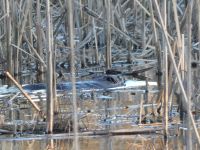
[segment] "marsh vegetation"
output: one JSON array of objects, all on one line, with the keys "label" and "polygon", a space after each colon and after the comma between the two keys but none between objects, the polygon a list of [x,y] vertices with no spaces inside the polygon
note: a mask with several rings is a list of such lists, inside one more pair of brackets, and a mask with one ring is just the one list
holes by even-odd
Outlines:
[{"label": "marsh vegetation", "polygon": [[[0,133],[20,137],[29,136],[37,139],[38,135],[51,138],[62,137],[73,139],[73,149],[81,149],[80,138],[87,136],[101,136],[109,139],[117,135],[129,135],[128,142],[133,137],[143,135],[143,140],[125,144],[128,150],[133,146],[145,149],[144,144],[149,141],[152,147],[171,149],[173,144],[171,137],[176,136],[181,137],[176,142],[180,145],[175,148],[198,149],[200,146],[199,128],[200,102],[199,98],[200,92],[199,64],[200,54],[200,0],[174,0],[168,1],[144,0],[26,0],[0,0],[0,120]],[[160,145],[154,144],[158,139],[162,141]],[[149,135],[156,135],[155,139],[150,139]]]}]

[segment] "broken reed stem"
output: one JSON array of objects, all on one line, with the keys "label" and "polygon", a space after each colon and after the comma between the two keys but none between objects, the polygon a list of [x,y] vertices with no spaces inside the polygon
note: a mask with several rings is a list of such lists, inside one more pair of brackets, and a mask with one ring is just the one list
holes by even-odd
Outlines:
[{"label": "broken reed stem", "polygon": [[15,84],[22,93],[28,100],[38,112],[42,111],[40,109],[34,101],[32,101],[31,97],[24,91],[22,87],[12,76],[9,72],[5,72],[6,76]]}]

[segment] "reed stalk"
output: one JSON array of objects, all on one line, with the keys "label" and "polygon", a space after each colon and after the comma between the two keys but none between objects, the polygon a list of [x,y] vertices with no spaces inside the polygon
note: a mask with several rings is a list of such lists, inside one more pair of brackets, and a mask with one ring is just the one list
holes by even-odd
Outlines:
[{"label": "reed stalk", "polygon": [[[12,76],[13,74],[13,63],[12,59],[13,61],[12,57],[13,53],[11,45],[11,18],[10,14],[11,16],[10,7],[10,1],[8,0],[6,0],[5,7],[7,8],[5,8],[7,16],[6,19],[6,30],[5,28],[6,34],[6,41],[7,57],[7,70]],[[12,85],[11,84],[10,80],[7,81],[8,85]]]},{"label": "reed stalk", "polygon": [[106,68],[109,69],[111,68],[112,61],[111,50],[111,29],[110,25],[111,19],[111,4],[110,0],[105,0],[106,14],[106,22],[107,20],[106,27],[106,39],[105,37],[106,41]]},{"label": "reed stalk", "polygon": [[47,48],[46,46],[47,54],[47,75],[46,79],[47,87],[47,121],[47,133],[53,133],[53,128],[54,120],[53,122],[54,116],[54,107],[53,90],[53,45],[52,28],[51,12],[50,1],[48,0],[46,0],[46,11],[47,29],[47,33],[46,37],[47,41]]},{"label": "reed stalk", "polygon": [[74,138],[74,142],[73,146],[75,150],[79,150],[79,144],[78,139],[79,141],[78,132],[78,119],[77,112],[78,114],[77,107],[77,103],[76,90],[76,86],[75,81],[76,83],[75,70],[75,60],[74,37],[74,21],[73,16],[74,12],[73,5],[73,1],[71,0],[67,0],[66,3],[68,10],[68,24],[69,40],[69,44],[71,55],[71,62],[70,60],[71,66],[71,75],[72,89],[72,93],[73,111],[73,126]]},{"label": "reed stalk", "polygon": [[[187,58],[187,87],[186,91],[188,98],[187,108],[187,112],[191,111],[192,89],[192,74],[191,65],[192,43],[192,30],[191,32],[192,26],[192,14],[193,4],[193,0],[192,0],[187,4],[189,5],[188,8],[187,23],[187,39],[188,37],[187,44],[187,49],[189,50],[186,50]],[[188,129],[186,133],[187,133],[187,138],[186,142],[187,150],[192,149],[192,140],[191,123],[190,117],[187,113],[187,127]]]}]

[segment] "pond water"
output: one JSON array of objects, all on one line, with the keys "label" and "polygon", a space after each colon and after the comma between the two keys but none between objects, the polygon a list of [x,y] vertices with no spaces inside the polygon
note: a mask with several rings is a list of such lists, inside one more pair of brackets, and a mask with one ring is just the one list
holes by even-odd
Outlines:
[{"label": "pond water", "polygon": [[[156,134],[153,134],[149,135],[142,135],[120,136],[101,136],[87,137],[83,137],[79,138],[79,142],[80,150],[95,150],[93,149],[100,150],[133,150],[131,149],[141,150],[145,149],[146,150],[151,150],[155,149],[158,150],[162,150],[165,148],[167,148],[171,150],[180,150],[184,149],[184,145],[182,141],[181,141],[179,137],[175,136],[170,137],[168,142],[169,143],[165,144],[162,138],[162,136]],[[38,139],[30,138],[8,138],[0,141],[0,150],[43,150],[47,149],[64,150],[69,150],[73,149],[73,140],[72,138],[68,138],[67,134],[66,136],[60,136],[62,137],[58,138],[49,139],[48,137],[36,138]],[[194,149],[196,149],[195,146]]]},{"label": "pond water", "polygon": [[[154,123],[158,123],[158,118],[154,119],[151,112],[155,109],[156,103],[157,90],[149,90],[148,96],[144,88],[124,90],[124,86],[115,89],[111,92],[97,92],[89,91],[79,92],[77,97],[78,105],[79,127],[84,131],[93,131],[99,129],[101,129],[105,131],[108,126],[110,130],[131,129],[138,124],[138,119],[140,116],[140,109],[141,101],[143,101],[143,114],[146,113],[147,122],[144,123],[147,127],[149,122],[154,121]],[[5,86],[1,86],[0,89],[1,97],[0,95],[1,105],[1,115],[5,116],[5,122],[14,124],[9,128],[13,131],[16,130],[12,127],[18,126],[18,132],[16,136],[12,135],[8,136],[0,135],[0,150],[43,150],[47,149],[64,150],[73,149],[73,137],[65,134],[49,136],[41,134],[47,129],[41,127],[39,134],[35,135],[35,133],[27,134],[27,132],[20,132],[21,126],[25,126],[31,122],[33,123],[38,121],[34,111],[26,101],[20,94],[15,94],[19,92],[15,87],[8,88]],[[151,149],[161,150],[165,149],[180,150],[185,149],[186,142],[184,125],[180,125],[180,120],[176,119],[180,116],[177,112],[177,103],[172,112],[172,120],[170,123],[174,121],[175,125],[171,128],[170,135],[167,143],[164,142],[161,130],[158,134],[147,134],[127,135],[113,136],[109,135],[97,136],[81,136],[79,139],[79,144],[80,150],[130,150],[135,149],[141,150],[145,149],[153,150]],[[57,126],[63,128],[62,124],[64,124],[64,128],[66,128],[66,124],[70,119],[72,111],[71,93],[64,91],[66,92],[59,93],[58,99],[59,105],[59,114],[57,117],[60,126]],[[29,93],[34,101],[46,112],[45,90],[31,93]],[[126,87],[138,84],[145,87],[145,81],[135,82],[129,79],[126,83]],[[199,150],[194,136],[193,143],[193,149]],[[162,129],[161,119],[159,127]],[[151,86],[155,86],[153,81]],[[174,126],[176,129],[171,130]],[[33,129],[32,125],[29,129]]]}]

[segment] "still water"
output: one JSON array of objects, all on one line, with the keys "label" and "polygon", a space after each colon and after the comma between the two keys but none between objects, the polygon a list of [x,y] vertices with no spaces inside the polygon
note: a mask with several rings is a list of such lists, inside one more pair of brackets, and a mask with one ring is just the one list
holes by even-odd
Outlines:
[{"label": "still water", "polygon": [[[103,127],[106,119],[109,121],[109,119],[115,123],[112,127],[112,129],[118,129],[119,127],[128,129],[130,129],[120,125],[120,123],[127,123],[135,125],[135,121],[133,116],[139,116],[139,107],[134,106],[140,106],[141,100],[145,100],[143,93],[135,92],[131,91],[125,92],[103,93],[93,94],[90,98],[86,97],[80,98],[78,105],[80,110],[83,114],[90,110],[91,114],[86,117],[81,118],[80,122],[84,123],[88,129],[94,130]],[[165,149],[174,150],[184,150],[186,143],[185,133],[179,134],[180,130],[178,126],[177,130],[178,132],[172,132],[167,143],[164,142],[162,134],[152,134],[144,135],[146,134],[123,136],[125,135],[115,136],[85,136],[79,138],[79,144],[80,150],[155,150],[161,150]],[[23,137],[19,136],[15,137],[11,136],[11,137],[0,136],[0,150],[45,150],[49,149],[56,150],[69,150],[73,149],[73,138],[67,135],[48,137],[41,135],[28,135],[28,137],[23,135]],[[68,95],[64,93],[64,96],[60,97],[60,109],[67,111],[62,113],[65,115],[72,111],[68,109],[72,108]],[[18,119],[24,120],[26,114],[32,114],[30,110],[23,109],[25,110],[20,110],[20,115]],[[146,104],[151,104],[153,110],[155,98],[153,93],[148,95],[149,99],[146,100],[152,100]],[[8,89],[3,86],[0,90],[2,92],[7,92],[1,94],[10,94],[15,89],[11,88],[9,92]],[[196,140],[194,136],[192,149],[197,150],[199,149],[196,144]],[[12,98],[13,95],[10,96],[6,95],[8,100]],[[147,114],[150,114],[148,108],[147,110]],[[11,107],[10,110],[14,110],[13,107]],[[12,116],[13,120],[16,119]],[[122,119],[123,116],[126,119]],[[40,107],[42,108],[42,104]],[[104,121],[102,124],[102,120]]]},{"label": "still water", "polygon": [[[184,149],[183,142],[178,138],[180,137],[174,136],[170,137],[168,142],[167,145],[164,144],[162,136],[157,134],[152,134],[150,135],[141,135],[113,136],[108,136],[80,137],[79,140],[79,144],[80,150],[135,150],[154,150],[152,149],[160,150],[167,149],[167,148],[171,150],[180,150]],[[47,137],[27,138],[8,138],[2,137],[0,141],[0,150],[45,150],[49,149],[56,150],[69,150],[73,149],[73,139],[71,138],[67,138],[67,136],[60,136],[62,137],[51,138],[51,139]],[[195,147],[192,148],[196,149]]]}]

